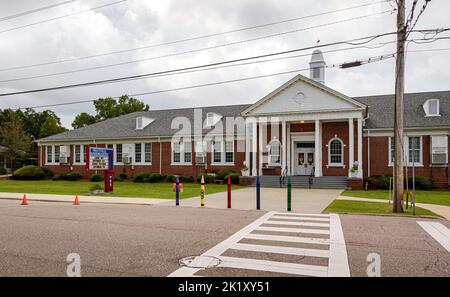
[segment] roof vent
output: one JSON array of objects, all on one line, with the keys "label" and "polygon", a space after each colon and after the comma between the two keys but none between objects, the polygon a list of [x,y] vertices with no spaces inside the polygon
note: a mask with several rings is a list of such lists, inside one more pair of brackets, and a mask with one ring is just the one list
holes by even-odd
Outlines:
[{"label": "roof vent", "polygon": [[136,130],[141,130],[148,126],[149,125],[154,121],[154,119],[146,117],[141,116],[136,118]]}]

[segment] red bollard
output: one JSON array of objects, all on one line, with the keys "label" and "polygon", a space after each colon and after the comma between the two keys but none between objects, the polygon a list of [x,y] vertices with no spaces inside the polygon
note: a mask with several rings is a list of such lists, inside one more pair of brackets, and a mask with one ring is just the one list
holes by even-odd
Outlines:
[{"label": "red bollard", "polygon": [[228,204],[228,208],[231,208],[231,180],[229,175],[227,183],[227,192]]}]

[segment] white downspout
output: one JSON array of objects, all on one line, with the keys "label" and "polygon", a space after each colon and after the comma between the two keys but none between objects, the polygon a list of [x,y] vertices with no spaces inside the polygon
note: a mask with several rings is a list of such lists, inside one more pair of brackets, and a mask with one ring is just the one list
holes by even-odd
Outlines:
[{"label": "white downspout", "polygon": [[158,137],[159,145],[160,146],[159,151],[159,172],[162,176],[162,146],[161,137]]}]

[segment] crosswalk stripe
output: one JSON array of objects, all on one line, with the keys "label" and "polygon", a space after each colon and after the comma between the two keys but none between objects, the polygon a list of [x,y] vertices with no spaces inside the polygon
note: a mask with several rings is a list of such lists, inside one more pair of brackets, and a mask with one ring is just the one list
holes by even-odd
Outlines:
[{"label": "crosswalk stripe", "polygon": [[275,215],[291,216],[296,217],[317,217],[330,218],[330,214],[311,214],[295,213],[277,212],[275,212]]},{"label": "crosswalk stripe", "polygon": [[323,277],[327,276],[327,267],[323,266],[310,265],[291,263],[261,260],[256,259],[238,258],[222,256],[218,258],[223,262],[217,267],[232,268],[265,271],[279,273],[291,274],[307,276]]},{"label": "crosswalk stripe", "polygon": [[319,223],[301,222],[292,222],[273,220],[269,220],[264,223],[264,224],[281,225],[303,226],[314,227],[329,227],[330,225],[326,223]]},{"label": "crosswalk stripe", "polygon": [[328,277],[350,277],[350,271],[348,263],[348,259],[345,241],[340,219],[337,214],[331,214],[330,219],[330,256],[328,268]]},{"label": "crosswalk stripe", "polygon": [[329,218],[325,218],[301,217],[295,217],[281,216],[275,215],[271,217],[271,219],[284,220],[303,221],[309,221],[326,222],[330,222],[330,220]]},{"label": "crosswalk stripe", "polygon": [[247,235],[243,238],[249,239],[262,240],[276,241],[283,242],[304,243],[313,244],[330,245],[328,244],[330,243],[328,239],[316,238],[297,237],[293,236],[268,235],[264,234],[251,234],[253,233]]},{"label": "crosswalk stripe", "polygon": [[431,236],[443,247],[450,253],[450,229],[449,229],[442,224],[441,223],[424,221],[419,221],[418,224]]},{"label": "crosswalk stripe", "polygon": [[266,245],[250,244],[237,243],[232,246],[231,249],[238,250],[246,251],[261,252],[281,254],[315,257],[328,258],[329,256],[329,251],[327,250],[312,249],[298,248],[289,247],[275,246]]},{"label": "crosswalk stripe", "polygon": [[330,234],[330,231],[328,230],[313,229],[295,228],[275,227],[267,227],[261,226],[254,229],[260,231],[265,231],[284,232],[295,233],[314,234],[321,234],[326,235]]}]

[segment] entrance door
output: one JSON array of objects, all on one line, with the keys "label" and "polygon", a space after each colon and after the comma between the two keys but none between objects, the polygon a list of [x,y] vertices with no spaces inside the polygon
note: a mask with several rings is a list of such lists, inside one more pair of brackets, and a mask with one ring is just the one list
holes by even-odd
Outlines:
[{"label": "entrance door", "polygon": [[303,175],[310,176],[314,167],[314,143],[295,142],[294,157],[294,175]]}]

